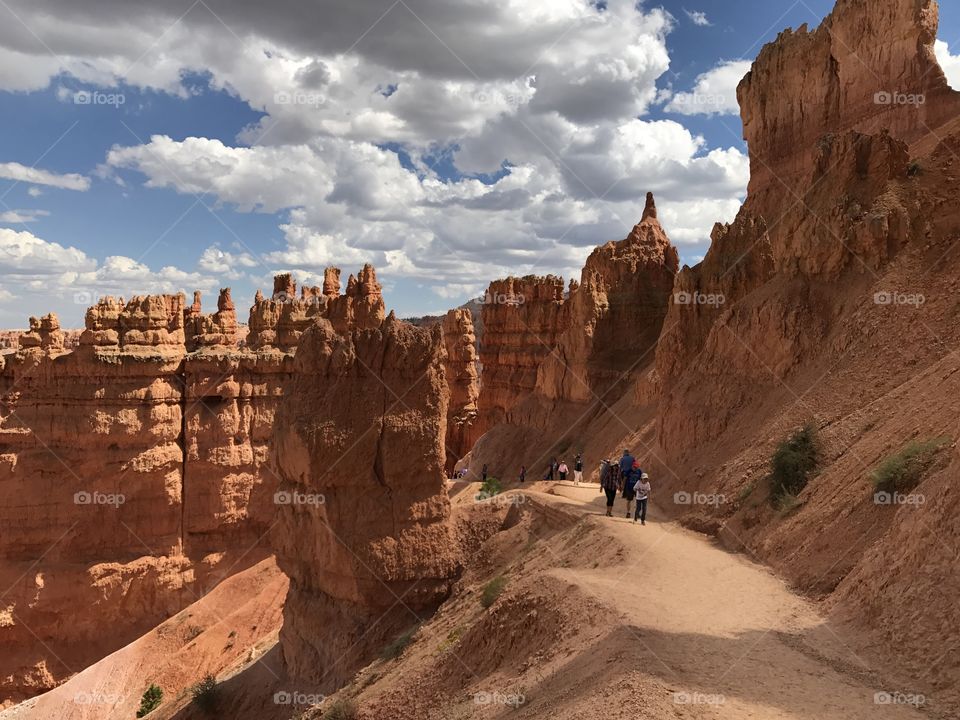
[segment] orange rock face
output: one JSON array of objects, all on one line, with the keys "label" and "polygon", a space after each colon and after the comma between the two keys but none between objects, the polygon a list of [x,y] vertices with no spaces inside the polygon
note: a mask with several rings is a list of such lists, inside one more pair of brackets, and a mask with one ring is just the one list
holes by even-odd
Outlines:
[{"label": "orange rock face", "polygon": [[445,349],[441,329],[426,330],[395,320],[392,314],[377,327],[356,327],[343,333],[323,319],[304,333],[297,354],[295,372],[276,420],[272,454],[281,477],[278,522],[273,535],[279,565],[290,578],[281,639],[284,662],[292,674],[328,689],[338,687],[400,630],[417,622],[417,612],[435,608],[446,596],[459,567],[455,539],[448,521],[449,507],[444,472],[444,446],[448,393],[444,372]]},{"label": "orange rock face", "polygon": [[805,25],[795,32],[788,30],[764,48],[738,89],[745,138],[750,148],[751,166],[748,206],[755,211],[760,204],[772,224],[775,204],[792,191],[803,191],[811,178],[817,143],[827,134],[843,135],[851,131],[874,135],[884,129],[908,144],[936,130],[960,113],[960,96],[950,88],[934,54],[939,11],[936,0],[888,0],[880,3],[867,0],[839,0],[833,12],[811,33]]},{"label": "orange rock face", "polygon": [[446,439],[446,466],[448,474],[453,470],[458,460],[469,451],[475,439],[473,427],[477,416],[477,401],[479,394],[478,356],[472,316],[468,309],[453,309],[443,317],[442,330],[446,354],[445,371],[450,394],[447,416]]},{"label": "orange rock face", "polygon": [[[182,295],[104,298],[88,310],[77,351],[67,352],[56,315],[31,320],[29,332],[17,334],[18,352],[0,356],[0,548],[0,578],[10,589],[1,608],[0,641],[6,651],[0,661],[0,702],[34,695],[145,631],[191,602],[226,576],[256,562],[269,552],[267,533],[276,512],[275,495],[278,478],[268,462],[275,413],[293,369],[294,352],[305,329],[324,315],[341,327],[378,325],[383,319],[382,297],[371,267],[351,281],[351,295],[338,294],[338,270],[329,269],[323,292],[306,287],[298,299],[292,277],[278,277],[274,300],[258,301],[251,310],[252,348],[238,348],[241,333],[229,289],[221,291],[215,313],[203,315],[198,294],[189,306]],[[82,620],[70,608],[87,607]]]},{"label": "orange rock face", "polygon": [[647,207],[641,221],[625,240],[601,245],[589,256],[578,283],[572,281],[565,296],[561,278],[512,278],[491,283],[483,310],[484,336],[480,354],[483,371],[479,407],[479,432],[485,432],[500,423],[517,423],[522,420],[512,410],[533,395],[552,401],[586,403],[604,394],[652,362],[654,348],[667,311],[669,297],[679,263],[677,253],[659,223],[652,194],[647,197]]}]

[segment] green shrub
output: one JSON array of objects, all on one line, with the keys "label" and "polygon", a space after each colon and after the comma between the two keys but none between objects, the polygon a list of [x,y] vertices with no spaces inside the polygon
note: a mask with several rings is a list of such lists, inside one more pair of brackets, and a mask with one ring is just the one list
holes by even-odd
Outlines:
[{"label": "green shrub", "polygon": [[798,496],[805,487],[811,474],[818,464],[819,452],[819,445],[815,430],[812,425],[808,424],[779,444],[771,460],[771,472],[769,478],[772,502],[776,505],[780,505],[786,495]]},{"label": "green shrub", "polygon": [[142,695],[140,707],[136,714],[136,718],[143,718],[160,705],[162,701],[163,693],[161,688],[152,683]]},{"label": "green shrub", "polygon": [[481,499],[489,498],[499,494],[502,492],[502,487],[500,481],[495,477],[488,477],[482,484],[480,490],[480,495]]},{"label": "green shrub", "polygon": [[410,645],[416,632],[419,628],[419,625],[416,625],[397,637],[397,638],[384,648],[381,654],[382,660],[393,660],[401,656],[406,648]]},{"label": "green shrub", "polygon": [[480,603],[483,608],[490,608],[502,593],[507,583],[507,578],[501,574],[489,582],[484,588],[480,599]]},{"label": "green shrub", "polygon": [[323,713],[323,720],[355,720],[358,711],[356,705],[353,701],[346,699],[338,699]]},{"label": "green shrub", "polygon": [[909,491],[918,485],[926,471],[932,466],[938,453],[951,441],[947,438],[939,438],[925,441],[911,441],[898,452],[885,458],[878,467],[873,470],[870,475],[877,491],[892,493]]},{"label": "green shrub", "polygon": [[218,687],[216,679],[213,674],[207,673],[202,680],[191,688],[191,695],[194,702],[200,709],[206,713],[210,713],[216,708],[219,698]]}]

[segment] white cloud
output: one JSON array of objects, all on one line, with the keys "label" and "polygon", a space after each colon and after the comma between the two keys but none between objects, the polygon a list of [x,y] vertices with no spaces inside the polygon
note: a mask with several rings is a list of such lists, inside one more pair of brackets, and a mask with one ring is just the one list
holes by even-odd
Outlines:
[{"label": "white cloud", "polygon": [[90,186],[90,179],[75,173],[59,174],[35,168],[28,167],[16,162],[0,163],[0,178],[39,185],[79,191],[87,191]]},{"label": "white cloud", "polygon": [[711,114],[726,115],[739,115],[739,106],[736,93],[737,87],[751,67],[750,61],[723,61],[710,70],[698,76],[692,91],[677,93],[665,107],[666,111],[675,112],[685,115]]},{"label": "white cloud", "polygon": [[26,231],[16,231],[6,228],[0,228],[0,272],[10,275],[51,275],[59,273],[95,268],[96,262],[79,249],[71,247],[64,247],[56,243],[46,241]]},{"label": "white cloud", "polygon": [[937,59],[946,76],[948,81],[952,88],[956,89],[960,89],[960,55],[951,55],[949,46],[945,41],[937,40],[935,44],[935,51]]},{"label": "white cloud", "polygon": [[704,27],[712,25],[707,17],[706,13],[702,11],[695,11],[685,10],[685,12],[689,18],[695,25]]},{"label": "white cloud", "polygon": [[49,216],[49,212],[44,210],[36,209],[13,209],[0,212],[0,222],[14,224],[24,224],[32,222],[36,222],[39,218]]},{"label": "white cloud", "polygon": [[216,246],[212,246],[205,249],[198,261],[198,267],[202,270],[231,279],[238,279],[244,276],[245,272],[260,265],[260,262],[249,253],[242,250],[235,252],[225,251]]}]

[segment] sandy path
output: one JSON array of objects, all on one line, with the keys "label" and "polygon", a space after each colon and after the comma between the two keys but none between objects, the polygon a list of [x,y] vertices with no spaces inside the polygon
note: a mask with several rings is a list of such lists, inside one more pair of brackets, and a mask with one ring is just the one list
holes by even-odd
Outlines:
[{"label": "sandy path", "polygon": [[[675,689],[678,718],[797,718],[851,720],[874,718],[910,718],[931,717],[908,704],[911,697],[875,694],[909,692],[896,687],[882,687],[880,677],[856,655],[810,602],[796,595],[764,567],[712,545],[706,538],[658,519],[655,509],[644,528],[621,517],[597,518],[605,530],[632,549],[622,568],[591,570],[557,568],[551,573],[619,611],[633,647],[640,652],[642,672]],[[601,505],[595,490],[556,488],[554,492],[579,504],[587,512],[597,514]],[[623,501],[618,499],[616,510],[624,512]]]}]

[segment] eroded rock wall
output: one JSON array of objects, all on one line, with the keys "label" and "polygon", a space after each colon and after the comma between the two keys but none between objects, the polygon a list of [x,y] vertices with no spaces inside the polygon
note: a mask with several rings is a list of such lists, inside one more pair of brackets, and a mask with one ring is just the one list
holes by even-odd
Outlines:
[{"label": "eroded rock wall", "polygon": [[297,354],[294,375],[277,417],[272,453],[289,503],[281,506],[273,538],[279,565],[291,579],[280,637],[284,661],[292,674],[331,690],[347,680],[400,630],[417,623],[418,613],[435,608],[446,596],[459,567],[455,540],[448,521],[449,504],[443,467],[448,395],[444,372],[445,350],[441,327],[425,330],[396,320],[392,315],[379,325],[339,332],[330,321],[321,320],[303,335]]},{"label": "eroded rock wall", "polygon": [[451,472],[459,459],[468,452],[476,438],[474,427],[477,417],[477,403],[480,387],[476,340],[471,313],[467,308],[449,310],[441,323],[446,354],[445,373],[450,395],[448,406],[445,447],[447,473]]},{"label": "eroded rock wall", "polygon": [[[275,517],[277,477],[268,462],[275,412],[293,370],[294,353],[304,329],[325,314],[342,326],[376,323],[383,318],[382,298],[371,267],[350,281],[350,296],[339,294],[339,270],[329,269],[324,289],[304,288],[299,298],[291,277],[278,277],[274,300],[257,302],[251,310],[251,327],[258,329],[252,349],[237,347],[242,336],[229,288],[221,291],[214,314],[203,314],[198,293],[189,306],[183,295],[104,298],[88,310],[77,351],[67,352],[56,315],[30,319],[30,329],[18,336],[18,351],[0,359],[0,577],[10,589],[0,607],[0,642],[7,651],[0,662],[0,702],[34,695],[144,632],[194,600],[224,578],[268,554],[268,531]],[[89,607],[78,621],[76,606]]]}]

